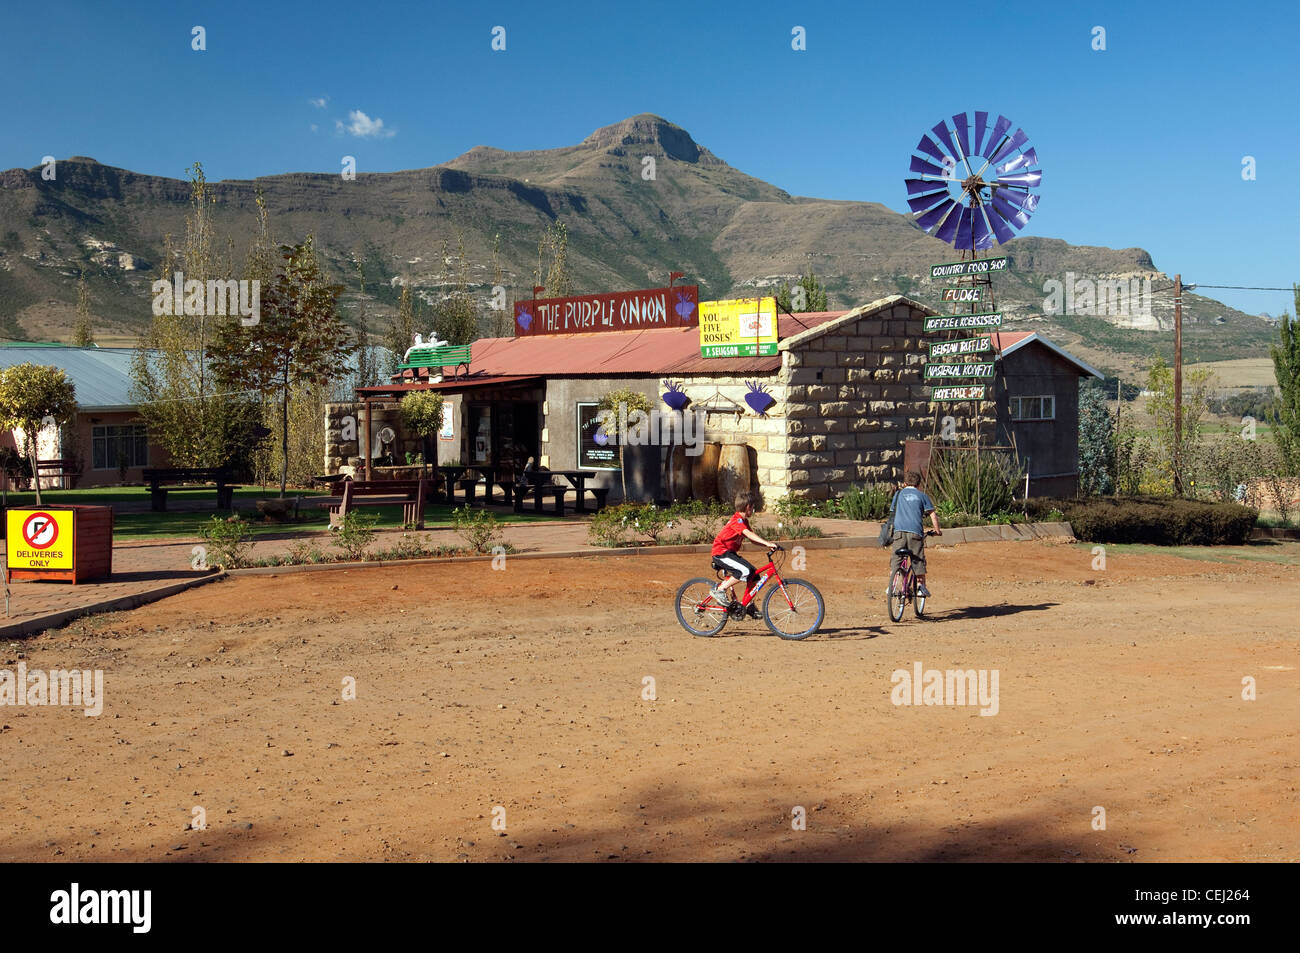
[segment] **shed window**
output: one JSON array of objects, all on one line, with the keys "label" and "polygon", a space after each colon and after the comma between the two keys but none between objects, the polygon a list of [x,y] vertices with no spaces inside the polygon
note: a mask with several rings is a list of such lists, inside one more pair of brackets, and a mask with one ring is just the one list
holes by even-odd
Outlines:
[{"label": "shed window", "polygon": [[1010,398],[1010,411],[1012,420],[1021,421],[1055,420],[1055,397],[1050,395],[1043,396],[1014,396]]},{"label": "shed window", "polygon": [[92,426],[92,468],[98,470],[144,467],[148,466],[148,443],[145,426]]}]

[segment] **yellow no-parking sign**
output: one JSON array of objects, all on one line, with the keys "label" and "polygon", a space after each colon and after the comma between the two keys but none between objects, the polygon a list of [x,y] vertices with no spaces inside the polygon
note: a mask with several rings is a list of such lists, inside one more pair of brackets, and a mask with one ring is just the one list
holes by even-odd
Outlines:
[{"label": "yellow no-parking sign", "polygon": [[74,512],[69,510],[29,508],[9,510],[7,514],[7,567],[10,571],[51,569],[70,570],[74,568]]}]

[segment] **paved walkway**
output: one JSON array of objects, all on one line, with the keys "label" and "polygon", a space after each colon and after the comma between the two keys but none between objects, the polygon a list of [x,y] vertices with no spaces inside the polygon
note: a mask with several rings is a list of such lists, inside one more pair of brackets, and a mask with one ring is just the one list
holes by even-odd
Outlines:
[{"label": "paved walkway", "polygon": [[[0,637],[14,637],[63,623],[80,612],[130,607],[213,577],[211,572],[194,568],[200,557],[201,539],[162,542],[140,541],[120,542],[114,546],[113,576],[108,580],[74,586],[69,583],[16,581],[10,584],[10,616],[0,622]],[[587,520],[569,519],[506,525],[503,538],[523,553],[611,553],[608,548],[591,545],[587,533]],[[801,540],[810,547],[874,546],[880,523],[820,518],[807,520],[825,533],[824,540]],[[1069,534],[1067,524],[1038,524],[1039,530],[996,526],[944,530],[943,544]],[[256,542],[251,551],[252,559],[264,559],[287,552],[293,544],[314,539],[325,552],[337,551],[329,531],[314,529]],[[465,543],[452,528],[438,528],[418,531],[432,545],[461,546]],[[398,530],[379,531],[373,549],[390,548],[402,532]],[[695,552],[703,548],[691,546],[650,551]],[[761,516],[759,523],[772,524],[775,518]]]}]

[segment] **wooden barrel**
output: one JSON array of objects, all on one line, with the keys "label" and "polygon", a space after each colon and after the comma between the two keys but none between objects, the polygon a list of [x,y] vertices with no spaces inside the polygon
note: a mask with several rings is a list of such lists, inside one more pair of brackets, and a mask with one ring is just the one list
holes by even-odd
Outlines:
[{"label": "wooden barrel", "polygon": [[692,488],[692,458],[686,454],[686,446],[676,445],[671,448],[669,464],[669,488],[672,502],[684,502],[690,499]]},{"label": "wooden barrel", "polygon": [[691,461],[691,486],[693,497],[698,500],[711,500],[717,498],[717,470],[721,447],[719,443],[706,443],[701,446],[702,452]]},{"label": "wooden barrel", "polygon": [[747,444],[730,443],[722,446],[719,455],[717,484],[719,497],[727,506],[735,506],[739,496],[750,491],[750,475],[749,448]]}]

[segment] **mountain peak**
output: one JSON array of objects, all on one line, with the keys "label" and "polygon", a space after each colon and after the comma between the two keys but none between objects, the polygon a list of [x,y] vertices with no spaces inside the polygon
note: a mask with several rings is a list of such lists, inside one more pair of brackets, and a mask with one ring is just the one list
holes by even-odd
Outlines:
[{"label": "mountain peak", "polygon": [[657,146],[670,158],[693,163],[700,160],[701,155],[707,155],[707,151],[698,146],[686,130],[654,114],[644,113],[598,129],[586,138],[582,144],[608,150],[632,146]]}]

